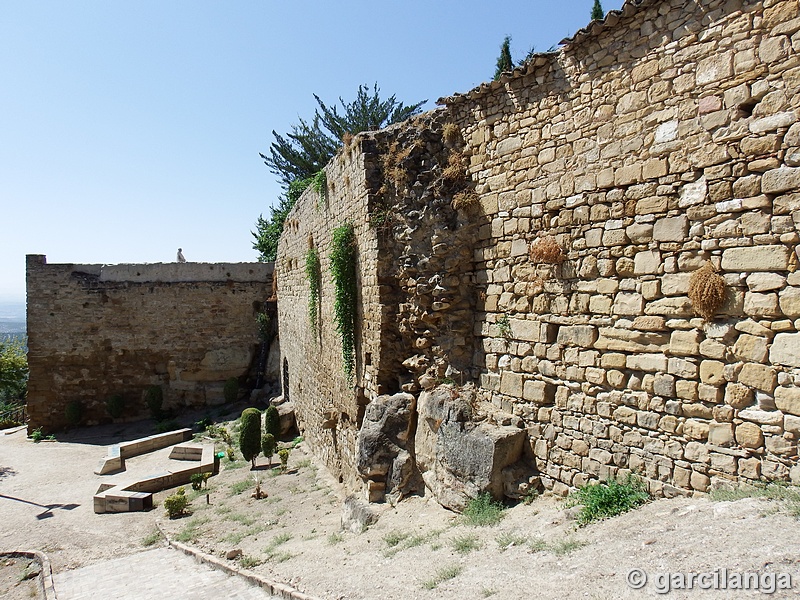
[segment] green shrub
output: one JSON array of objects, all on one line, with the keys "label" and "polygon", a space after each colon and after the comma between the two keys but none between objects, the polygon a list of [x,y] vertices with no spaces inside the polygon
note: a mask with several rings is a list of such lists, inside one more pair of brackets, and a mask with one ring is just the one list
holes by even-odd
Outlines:
[{"label": "green shrub", "polygon": [[188,500],[185,495],[185,490],[183,487],[179,487],[175,494],[168,496],[164,501],[164,506],[170,519],[176,518],[185,514],[188,504]]},{"label": "green shrub", "polygon": [[505,509],[501,503],[495,501],[489,493],[482,493],[476,498],[469,501],[463,513],[464,518],[468,524],[478,526],[486,526],[495,525],[503,518]]},{"label": "green shrub", "polygon": [[115,394],[108,399],[106,403],[106,407],[109,414],[113,419],[117,419],[121,417],[124,409],[124,401],[121,395]]},{"label": "green shrub", "polygon": [[146,404],[152,417],[157,420],[161,419],[162,415],[163,399],[163,392],[161,386],[153,385],[148,388],[145,395]]},{"label": "green shrub", "polygon": [[232,462],[235,461],[236,457],[234,448],[231,446],[227,446],[226,451],[226,453],[228,460]]},{"label": "green shrub", "polygon": [[280,416],[276,406],[269,406],[265,412],[264,428],[266,433],[272,434],[276,440],[280,438]]},{"label": "green shrub", "polygon": [[235,402],[238,398],[240,388],[238,378],[232,377],[227,379],[224,385],[223,393],[225,402],[230,403]]},{"label": "green shrub", "polygon": [[191,475],[190,479],[192,488],[193,490],[197,491],[201,490],[203,484],[205,480],[203,473],[196,473]]},{"label": "green shrub", "polygon": [[35,443],[37,443],[43,440],[44,438],[42,427],[39,427],[31,432],[30,437]]},{"label": "green shrub", "polygon": [[65,416],[67,421],[70,426],[76,426],[82,421],[83,409],[82,404],[76,400],[68,403],[65,408]]},{"label": "green shrub", "polygon": [[261,449],[264,456],[268,458],[270,467],[271,467],[271,459],[275,452],[277,445],[276,439],[271,433],[265,432],[262,437],[261,442]]},{"label": "green shrub", "polygon": [[580,488],[572,495],[570,505],[582,505],[577,520],[578,526],[583,526],[596,520],[615,516],[624,513],[645,503],[651,499],[643,481],[633,475],[629,475],[621,482],[612,479],[605,483],[599,483],[589,484]]},{"label": "green shrub", "polygon": [[240,450],[245,460],[249,460],[255,467],[255,460],[261,449],[261,412],[255,408],[246,408],[241,415],[241,427],[239,436],[239,444]]},{"label": "green shrub", "polygon": [[286,472],[288,464],[288,460],[290,455],[290,450],[287,448],[282,448],[278,453],[281,463],[281,471]]},{"label": "green shrub", "polygon": [[350,222],[334,229],[330,255],[330,266],[335,288],[334,317],[337,331],[341,338],[343,366],[348,383],[352,382],[355,370],[355,328],[357,309],[357,246],[354,228]]}]

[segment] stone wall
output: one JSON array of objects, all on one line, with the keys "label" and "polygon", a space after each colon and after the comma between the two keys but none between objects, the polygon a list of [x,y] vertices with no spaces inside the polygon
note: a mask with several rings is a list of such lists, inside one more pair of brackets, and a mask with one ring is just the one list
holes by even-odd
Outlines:
[{"label": "stone wall", "polygon": [[272,265],[255,263],[227,264],[186,263],[127,265],[93,265],[47,264],[44,255],[27,256],[27,316],[29,359],[28,409],[30,427],[53,431],[66,425],[65,406],[75,399],[81,403],[86,424],[110,420],[105,403],[111,395],[123,395],[126,419],[147,415],[143,395],[148,386],[162,385],[165,409],[223,403],[222,386],[228,377],[239,377],[244,383],[260,341],[255,316],[271,292]]},{"label": "stone wall", "polygon": [[[653,492],[706,491],[715,480],[800,479],[796,456],[800,424],[800,284],[797,249],[800,220],[800,166],[799,81],[800,14],[797,1],[684,1],[628,2],[622,11],[580,32],[558,52],[536,57],[528,67],[467,93],[443,99],[466,141],[471,174],[487,217],[476,241],[474,264],[485,299],[477,316],[483,347],[477,358],[484,398],[523,419],[546,486],[563,492],[590,479],[634,472],[647,477]],[[692,273],[708,261],[724,276],[728,299],[717,316],[708,322],[697,316],[687,294]],[[555,240],[565,256],[563,262],[536,264],[536,243]],[[499,323],[507,319],[512,333],[504,336]]]},{"label": "stone wall", "polygon": [[[800,275],[797,271],[800,222],[800,101],[796,93],[800,79],[800,7],[796,1],[700,0],[632,0],[566,41],[557,52],[541,54],[500,80],[440,101],[444,108],[383,131],[361,135],[327,167],[330,201],[322,208],[311,190],[300,199],[280,244],[278,290],[281,334],[296,346],[283,349],[299,411],[313,445],[353,488],[364,485],[373,500],[400,480],[391,469],[424,470],[416,455],[414,436],[429,452],[442,452],[441,424],[452,421],[464,435],[478,435],[492,466],[511,470],[505,479],[490,473],[493,493],[514,479],[533,485],[525,464],[533,462],[544,486],[561,494],[592,479],[639,473],[655,494],[693,493],[725,482],[800,479],[797,457],[800,415]],[[360,304],[359,363],[354,390],[341,375],[341,355],[331,313],[332,289],[326,260],[331,228],[347,219],[355,224],[359,241]],[[322,326],[315,343],[307,319],[308,284],[302,267],[309,236],[321,251],[323,270]],[[692,275],[706,264],[719,273],[725,284],[725,302],[708,320],[700,317],[688,294]],[[478,385],[474,403],[469,392],[432,395],[432,387],[474,380]],[[381,465],[366,464],[358,449],[373,449],[387,439]],[[424,458],[452,477],[460,469],[442,464],[441,456]],[[509,428],[525,431],[525,449],[519,450]],[[369,436],[357,436],[368,403]],[[417,429],[425,406],[428,433]]]}]

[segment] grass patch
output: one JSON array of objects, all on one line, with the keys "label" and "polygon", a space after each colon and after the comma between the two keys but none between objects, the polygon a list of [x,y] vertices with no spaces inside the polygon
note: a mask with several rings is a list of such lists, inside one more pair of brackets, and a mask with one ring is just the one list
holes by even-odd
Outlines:
[{"label": "grass patch", "polygon": [[458,565],[453,565],[451,566],[442,568],[436,573],[434,577],[423,582],[422,586],[424,589],[431,590],[435,589],[438,585],[446,581],[454,578],[461,574],[463,567]]},{"label": "grass patch", "polygon": [[308,467],[312,464],[310,459],[303,459],[296,463],[296,467],[298,470],[301,469]]},{"label": "grass patch", "polygon": [[492,596],[496,594],[496,590],[495,590],[488,588],[484,588],[481,590],[481,594],[483,598],[487,598]]},{"label": "grass patch", "polygon": [[744,485],[734,488],[719,488],[710,492],[710,498],[714,501],[734,501],[749,498],[760,498],[780,502],[784,511],[795,517],[800,517],[800,488],[784,483],[779,482],[766,484]]},{"label": "grass patch", "polygon": [[388,533],[383,538],[386,543],[388,547],[392,548],[398,545],[409,537],[411,536],[408,532],[398,531],[395,530]]},{"label": "grass patch", "polygon": [[334,532],[328,536],[327,540],[329,545],[336,545],[344,540],[344,536],[338,532]]},{"label": "grass patch", "polygon": [[443,530],[437,529],[424,534],[418,534],[414,535],[404,532],[391,532],[384,537],[384,542],[385,540],[390,547],[384,552],[384,556],[389,557],[393,556],[403,550],[419,546],[432,541],[440,536]]},{"label": "grass patch", "polygon": [[279,552],[269,552],[267,555],[267,559],[271,561],[276,563],[280,563],[290,559],[296,555],[286,551],[281,551]]},{"label": "grass patch", "polygon": [[528,542],[528,538],[525,536],[515,534],[511,532],[503,532],[497,536],[496,541],[501,552],[506,550],[510,547],[515,546],[523,546]]},{"label": "grass patch", "polygon": [[258,566],[264,562],[264,561],[258,558],[252,556],[246,555],[242,555],[239,560],[239,564],[244,568],[249,569]]},{"label": "grass patch", "polygon": [[248,478],[242,481],[235,483],[230,486],[229,496],[239,495],[244,492],[255,486],[253,480]]},{"label": "grass patch", "polygon": [[528,546],[531,552],[535,553],[538,552],[542,552],[548,550],[549,546],[545,540],[541,538],[535,538],[528,542]]},{"label": "grass patch", "polygon": [[205,517],[201,518],[197,517],[190,520],[182,530],[177,533],[174,539],[179,542],[191,542],[196,540],[199,536],[199,528],[202,524],[207,523],[209,519]]},{"label": "grass patch", "polygon": [[253,525],[256,521],[256,519],[239,513],[228,513],[224,518],[224,520],[233,521],[241,524],[245,526],[249,526]]},{"label": "grass patch", "polygon": [[451,539],[451,545],[455,551],[461,554],[467,554],[472,551],[479,549],[482,545],[477,535],[471,534],[467,534]]},{"label": "grass patch", "polygon": [[491,526],[497,524],[504,516],[505,512],[505,508],[501,503],[494,501],[490,494],[484,493],[469,501],[463,513],[463,517],[466,524],[474,526]]},{"label": "grass patch", "polygon": [[223,505],[215,508],[214,511],[215,512],[222,515],[227,514],[232,512],[232,508],[231,508],[227,506]]},{"label": "grass patch", "polygon": [[568,503],[570,506],[581,505],[576,524],[581,527],[595,521],[619,515],[648,502],[651,498],[642,480],[630,474],[622,481],[610,480],[604,483],[589,484],[578,489],[572,496]]},{"label": "grass patch", "polygon": [[142,545],[146,547],[152,546],[163,539],[160,531],[156,529],[151,533],[142,539]]},{"label": "grass patch", "polygon": [[549,546],[550,551],[557,556],[562,556],[570,553],[586,545],[586,542],[570,539],[566,539],[555,542]]}]

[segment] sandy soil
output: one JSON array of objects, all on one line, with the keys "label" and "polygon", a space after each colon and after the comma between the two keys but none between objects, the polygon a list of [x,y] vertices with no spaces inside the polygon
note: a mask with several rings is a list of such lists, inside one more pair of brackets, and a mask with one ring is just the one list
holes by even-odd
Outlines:
[{"label": "sandy soil", "polygon": [[25,559],[17,558],[1,557],[0,562],[0,598],[7,600],[27,600],[38,597],[38,587],[36,578],[28,578],[28,574],[38,573],[39,568],[36,562]]},{"label": "sandy soil", "polygon": [[[508,510],[497,526],[473,527],[427,498],[410,498],[395,507],[381,506],[379,522],[360,533],[340,531],[342,492],[336,482],[307,454],[302,444],[292,452],[287,473],[267,468],[264,457],[254,472],[248,463],[223,461],[223,468],[200,493],[189,490],[192,515],[169,521],[161,507],[167,492],[156,494],[157,509],[149,513],[94,515],[90,499],[103,479],[92,473],[114,431],[104,431],[91,442],[76,440],[34,444],[19,433],[0,437],[0,550],[37,548],[49,554],[56,572],[144,549],[152,537],[156,520],[174,537],[220,557],[232,550],[242,550],[238,563],[264,576],[286,582],[317,597],[332,599],[581,598],[601,599],[658,597],[656,576],[666,572],[732,572],[789,573],[795,588],[774,593],[771,598],[800,597],[800,521],[786,513],[778,502],[756,499],[714,503],[706,498],[659,500],[622,516],[577,529],[573,509],[566,509],[562,499],[546,496]],[[668,598],[750,598],[764,595],[756,592],[694,590],[672,592]],[[632,590],[625,581],[632,568],[642,568],[650,577],[644,589]],[[251,497],[256,476],[270,496],[259,501]],[[129,460],[130,469],[151,469],[152,456],[138,464]],[[126,440],[143,434],[130,429],[123,432]]]}]

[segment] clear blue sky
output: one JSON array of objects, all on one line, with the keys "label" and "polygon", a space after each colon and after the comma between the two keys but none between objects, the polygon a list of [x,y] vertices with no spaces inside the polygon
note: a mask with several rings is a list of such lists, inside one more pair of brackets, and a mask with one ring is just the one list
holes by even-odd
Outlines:
[{"label": "clear blue sky", "polygon": [[[384,97],[393,94],[407,103],[428,98],[431,109],[438,97],[468,90],[492,77],[502,37],[511,34],[514,59],[521,58],[531,46],[543,51],[588,23],[593,0],[506,1],[499,4],[460,0],[384,2],[351,1],[331,2],[245,0],[237,2],[138,0],[134,2],[24,1],[3,3],[0,34],[0,299],[24,300],[24,254],[46,254],[50,263],[172,262],[180,245],[189,261],[255,261],[251,231],[260,212],[266,215],[281,189],[257,153],[268,150],[273,131],[286,132],[297,119],[314,113],[314,92],[327,102],[352,99],[359,84],[378,82]],[[604,1],[605,10],[621,8],[622,0]]]}]

